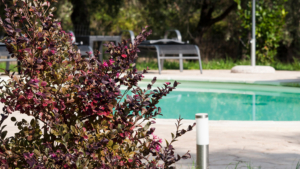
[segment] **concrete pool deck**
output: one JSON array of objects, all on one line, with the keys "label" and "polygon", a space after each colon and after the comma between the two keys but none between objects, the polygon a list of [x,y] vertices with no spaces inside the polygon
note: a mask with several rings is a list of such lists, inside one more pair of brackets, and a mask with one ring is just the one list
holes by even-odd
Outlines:
[{"label": "concrete pool deck", "polygon": [[[300,122],[268,121],[209,121],[209,138],[210,142],[209,147],[209,169],[231,169],[235,168],[235,165],[240,163],[238,169],[246,168],[247,164],[250,164],[253,169],[275,169],[296,169],[297,162],[300,162],[300,153],[299,149],[300,145]],[[175,154],[184,155],[189,149],[192,159],[182,160],[176,164],[176,169],[196,169],[192,166],[196,163],[196,131],[195,128],[178,139],[173,145],[175,149]],[[155,133],[159,138],[171,140],[171,132],[175,133],[175,119],[157,119],[157,123],[152,125],[151,127],[155,127]],[[12,121],[11,123],[10,118],[3,123],[7,125],[5,130],[9,131],[7,136],[13,136],[18,130]],[[188,125],[193,124],[195,120],[183,120],[181,129],[186,129]],[[27,115],[15,113],[15,117],[19,120],[23,118],[30,122],[30,118]],[[0,104],[1,109],[4,104]]]},{"label": "concrete pool deck", "polygon": [[[300,122],[251,121],[209,121],[209,133],[210,137],[209,154],[209,169],[224,169],[228,166],[228,169],[235,168],[236,163],[240,163],[238,168],[246,168],[247,164],[250,164],[252,168],[271,169],[296,169],[296,165],[300,160],[300,153],[299,149],[300,145]],[[175,152],[183,155],[186,151],[190,150],[192,158],[187,160],[181,160],[175,167],[182,168],[188,168],[192,169],[193,164],[196,163],[196,131],[194,130],[179,138],[174,144]],[[176,120],[168,120],[158,119],[156,124],[152,125],[156,128],[155,133],[161,138],[171,139],[171,132],[175,132],[175,124]],[[186,128],[188,124],[192,124],[194,120],[183,120],[183,128]]]},{"label": "concrete pool deck", "polygon": [[158,73],[158,70],[149,70],[147,74],[145,74],[145,79],[151,79],[156,76],[158,80],[176,80],[180,81],[181,80],[190,81],[213,82],[218,82],[239,83],[254,84],[277,85],[284,85],[288,83],[291,84],[300,84],[300,71],[276,71],[275,73],[261,74],[257,74],[235,73],[231,73],[230,70],[203,70],[203,74],[200,74],[200,70],[184,70],[181,72],[178,70],[163,70],[161,74]]}]

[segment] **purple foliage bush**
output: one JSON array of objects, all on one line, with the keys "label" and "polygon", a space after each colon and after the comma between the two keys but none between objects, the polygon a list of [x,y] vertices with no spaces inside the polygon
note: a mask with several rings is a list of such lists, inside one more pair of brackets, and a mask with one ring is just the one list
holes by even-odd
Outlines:
[{"label": "purple foliage bush", "polygon": [[[162,147],[162,140],[154,135],[155,128],[150,128],[151,124],[155,123],[155,117],[161,114],[161,109],[155,105],[179,84],[175,81],[172,86],[169,82],[158,89],[150,90],[157,79],[155,77],[145,90],[138,87],[138,82],[142,80],[146,70],[139,74],[134,66],[138,50],[137,46],[149,36],[151,32],[144,29],[136,38],[134,42],[123,40],[121,44],[116,45],[112,43],[107,45],[107,50],[110,54],[110,59],[102,62],[96,58],[99,53],[86,59],[82,58],[76,46],[72,44],[71,35],[62,30],[60,23],[54,19],[52,13],[55,9],[48,1],[36,0],[1,0],[5,5],[6,19],[0,19],[0,24],[5,30],[8,36],[3,39],[11,56],[17,58],[20,63],[21,69],[21,75],[10,75],[11,81],[2,81],[0,96],[1,101],[4,105],[1,124],[17,111],[34,118],[28,123],[25,119],[17,122],[15,117],[10,117],[19,130],[13,137],[6,137],[7,133],[2,125],[0,132],[0,168],[37,168],[41,169],[48,168],[172,168],[172,164],[181,159],[190,158],[189,152],[182,156],[175,156],[172,144],[179,137],[191,130],[195,124],[190,126],[185,130],[179,128],[182,118],[177,121],[175,134],[172,133],[172,140],[166,142],[166,147]],[[123,95],[120,90],[121,85],[128,87]],[[126,93],[130,91],[134,93],[133,98]]]}]

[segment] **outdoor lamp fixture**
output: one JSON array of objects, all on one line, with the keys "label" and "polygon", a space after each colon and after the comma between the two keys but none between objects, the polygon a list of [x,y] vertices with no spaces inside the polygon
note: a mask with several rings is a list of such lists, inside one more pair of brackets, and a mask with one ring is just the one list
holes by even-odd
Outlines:
[{"label": "outdoor lamp fixture", "polygon": [[206,113],[199,113],[195,115],[196,121],[196,143],[197,157],[196,168],[203,169],[208,169],[209,161],[209,137],[208,114]]}]

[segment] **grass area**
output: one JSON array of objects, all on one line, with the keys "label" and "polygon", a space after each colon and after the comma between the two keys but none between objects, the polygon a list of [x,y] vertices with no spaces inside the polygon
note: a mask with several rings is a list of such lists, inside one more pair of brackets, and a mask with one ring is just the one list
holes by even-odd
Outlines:
[{"label": "grass area", "polygon": [[[203,61],[202,64],[203,69],[230,69],[235,66],[238,65],[249,65],[251,64],[249,60],[234,61],[231,59],[221,59],[219,60]],[[284,63],[278,62],[273,64],[267,65],[273,67],[277,70],[292,70],[297,71],[295,70],[300,70],[300,61],[298,60],[293,61],[295,62],[289,63]],[[158,68],[157,61],[154,59],[146,61],[144,61],[138,60],[137,66],[136,66],[138,70],[142,70],[148,67],[153,70],[157,70]],[[191,70],[199,69],[199,64],[198,62],[190,61],[184,61],[183,65],[184,69]],[[179,62],[177,61],[171,61],[165,60],[164,63],[163,69],[179,69]],[[259,65],[263,65],[261,64],[256,64]]]},{"label": "grass area", "polygon": [[[251,65],[250,61],[246,60],[237,61],[235,62],[231,59],[219,59],[221,60],[202,61],[202,65],[203,69],[230,69],[235,66],[238,65]],[[289,63],[283,63],[279,62],[272,64],[268,65],[273,67],[277,70],[288,70],[295,71],[300,70],[300,61],[298,60],[293,61],[295,62]],[[136,66],[138,70],[142,70],[148,67],[152,70],[158,70],[158,67],[156,59],[152,59],[144,60],[139,59],[136,65]],[[199,69],[199,63],[196,61],[184,61],[183,65],[184,69],[189,70],[195,70]],[[165,60],[163,69],[179,69],[179,62],[177,61],[171,61]],[[6,62],[0,62],[0,72],[4,72],[4,71],[6,67]],[[17,69],[16,64],[10,64],[10,68],[13,72],[17,72]],[[259,65],[263,65],[261,64],[256,64]]]},{"label": "grass area", "polygon": [[[4,72],[6,68],[6,62],[0,62],[0,72]],[[18,65],[16,64],[10,64],[10,70],[13,72],[17,72],[18,70],[16,66]]]}]

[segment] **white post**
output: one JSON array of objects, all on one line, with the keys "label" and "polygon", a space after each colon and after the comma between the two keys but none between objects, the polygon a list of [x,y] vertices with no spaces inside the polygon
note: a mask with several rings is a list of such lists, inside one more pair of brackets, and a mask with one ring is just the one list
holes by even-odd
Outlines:
[{"label": "white post", "polygon": [[251,48],[251,65],[254,67],[256,64],[256,44],[255,29],[256,22],[255,19],[255,0],[252,0],[252,33]]},{"label": "white post", "polygon": [[209,153],[209,139],[208,120],[208,114],[206,113],[200,113],[196,114],[196,135],[197,153],[197,164],[196,168],[199,169],[207,169],[208,167],[209,157],[208,159]]}]

